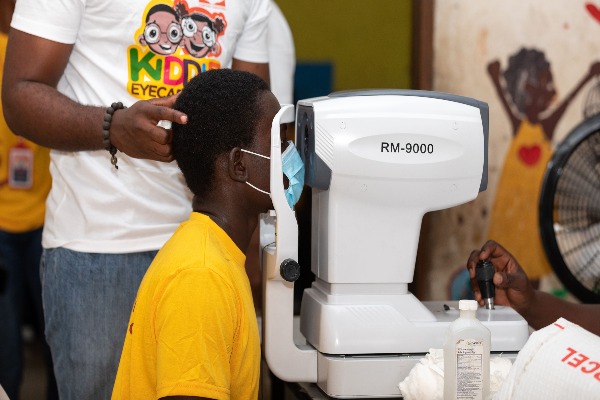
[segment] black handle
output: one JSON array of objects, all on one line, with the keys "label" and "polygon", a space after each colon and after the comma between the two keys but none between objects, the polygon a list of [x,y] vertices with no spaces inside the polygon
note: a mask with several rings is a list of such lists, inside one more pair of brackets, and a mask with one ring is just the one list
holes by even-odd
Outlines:
[{"label": "black handle", "polygon": [[475,272],[476,272],[476,276],[483,299],[493,299],[495,296],[495,287],[493,283],[493,278],[495,271],[493,264],[489,261],[485,261],[481,260],[477,264]]}]

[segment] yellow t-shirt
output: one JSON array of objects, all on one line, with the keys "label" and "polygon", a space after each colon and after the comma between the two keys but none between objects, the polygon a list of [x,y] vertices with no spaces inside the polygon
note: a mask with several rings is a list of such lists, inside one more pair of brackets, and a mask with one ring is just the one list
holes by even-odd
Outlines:
[{"label": "yellow t-shirt", "polygon": [[[45,203],[51,184],[51,179],[49,169],[50,158],[48,149],[37,145],[23,138],[14,135],[8,127],[3,117],[2,109],[0,103],[0,230],[16,233],[27,232],[43,226],[45,211]],[[0,33],[0,75],[4,67],[4,59],[7,42],[7,35]],[[12,175],[21,174],[23,181],[18,184],[11,184],[12,179],[9,179],[9,162],[12,158]],[[14,169],[17,163],[27,164],[27,168],[19,170]],[[0,92],[2,78],[0,77]]]},{"label": "yellow t-shirt", "polygon": [[260,367],[260,339],[250,285],[245,269],[245,256],[224,231],[207,216],[197,213],[191,213],[189,220],[182,223],[158,254],[146,273],[138,291],[131,315],[113,392],[112,399],[157,399],[167,396],[194,396],[215,399],[257,399]]}]

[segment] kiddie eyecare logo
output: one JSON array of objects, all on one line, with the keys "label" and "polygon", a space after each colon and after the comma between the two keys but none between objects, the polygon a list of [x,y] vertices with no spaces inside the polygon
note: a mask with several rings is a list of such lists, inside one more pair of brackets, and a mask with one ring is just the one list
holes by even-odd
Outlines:
[{"label": "kiddie eyecare logo", "polygon": [[[147,6],[142,18],[141,24],[135,34],[135,43],[128,48],[128,65],[129,71],[128,92],[136,98],[147,99],[172,95],[182,90],[184,85],[197,75],[208,70],[221,68],[221,64],[217,58],[221,53],[220,38],[224,35],[227,25],[226,19],[222,13],[212,13],[201,7],[190,8],[185,0],[177,0],[173,2],[154,0]],[[220,5],[225,5],[223,0]],[[208,0],[214,4],[214,0]]]}]

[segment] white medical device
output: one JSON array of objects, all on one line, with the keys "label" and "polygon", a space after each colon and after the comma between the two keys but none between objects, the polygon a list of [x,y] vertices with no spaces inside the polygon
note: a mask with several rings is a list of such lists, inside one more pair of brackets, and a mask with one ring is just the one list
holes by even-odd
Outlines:
[{"label": "white medical device", "polygon": [[[285,199],[281,174],[279,121],[292,115],[292,106],[282,108],[274,120],[272,134],[271,191],[275,212],[261,221],[261,237],[263,277],[263,335],[264,355],[271,371],[284,381],[316,383],[328,396],[342,398],[397,397],[401,395],[398,386],[420,358],[432,348],[442,348],[447,327],[458,315],[457,302],[421,302],[407,290],[412,281],[422,217],[426,212],[452,207],[473,200],[487,185],[488,105],[475,99],[443,93],[401,90],[336,92],[328,96],[299,101],[296,112],[296,145],[305,164],[305,184],[312,188],[311,269],[316,278],[311,287],[304,292],[301,305],[300,332],[294,331],[293,300],[293,279],[297,276],[298,230],[296,219]],[[492,331],[492,351],[514,357],[528,339],[528,324],[511,308],[498,306],[493,310],[480,309],[477,316]],[[275,234],[269,223],[275,223]]]}]

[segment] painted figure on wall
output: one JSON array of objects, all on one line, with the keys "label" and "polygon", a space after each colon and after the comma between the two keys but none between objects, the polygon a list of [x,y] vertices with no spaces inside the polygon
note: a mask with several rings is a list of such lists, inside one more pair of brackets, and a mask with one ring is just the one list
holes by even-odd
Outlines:
[{"label": "painted figure on wall", "polygon": [[499,181],[492,211],[488,236],[504,245],[518,259],[532,281],[537,282],[545,275],[552,271],[544,252],[539,233],[538,208],[539,195],[546,166],[552,154],[552,139],[557,125],[569,105],[577,94],[592,77],[600,74],[600,63],[594,63],[573,90],[552,110],[550,108],[557,95],[549,62],[541,50],[523,48],[509,58],[507,68],[502,72],[499,60],[492,61],[487,68],[501,102],[510,120],[512,129],[512,140],[506,155]]}]

